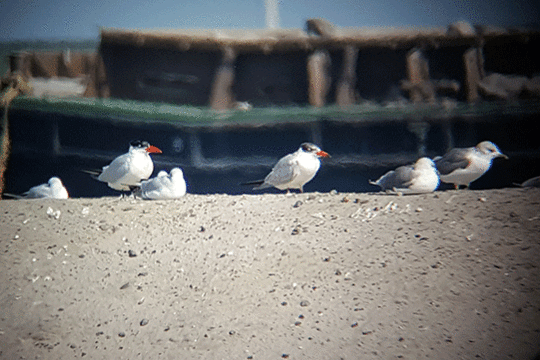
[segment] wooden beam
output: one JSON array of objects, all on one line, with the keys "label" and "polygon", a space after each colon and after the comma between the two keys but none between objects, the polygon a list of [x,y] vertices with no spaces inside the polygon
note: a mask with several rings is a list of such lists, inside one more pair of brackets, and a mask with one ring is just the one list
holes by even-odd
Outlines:
[{"label": "wooden beam", "polygon": [[325,105],[327,96],[330,86],[331,80],[329,74],[329,70],[331,61],[330,56],[326,50],[317,50],[308,56],[307,65],[308,85],[308,96],[310,104],[315,107],[321,107]]},{"label": "wooden beam", "polygon": [[484,76],[483,58],[482,49],[477,47],[474,47],[469,49],[464,53],[463,57],[465,72],[465,84],[466,98],[469,103],[473,103],[478,101],[479,97],[478,90],[478,84]]},{"label": "wooden beam", "polygon": [[347,106],[355,103],[356,73],[358,54],[358,48],[351,46],[347,46],[344,48],[343,55],[342,68],[341,75],[336,88],[336,103],[340,106]]},{"label": "wooden beam", "polygon": [[210,107],[215,110],[225,110],[231,108],[234,102],[234,95],[232,91],[232,87],[234,83],[235,75],[234,65],[237,54],[233,48],[229,47],[224,47],[222,59],[220,66],[217,68],[212,85],[210,97]]}]

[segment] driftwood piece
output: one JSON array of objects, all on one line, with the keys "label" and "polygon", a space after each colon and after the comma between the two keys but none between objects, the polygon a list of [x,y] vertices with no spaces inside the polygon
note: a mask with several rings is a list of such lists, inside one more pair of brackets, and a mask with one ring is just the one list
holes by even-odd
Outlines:
[{"label": "driftwood piece", "polygon": [[215,110],[225,110],[231,108],[234,102],[234,96],[232,90],[235,76],[234,65],[237,56],[235,51],[230,47],[226,47],[223,51],[222,61],[215,74],[211,89],[210,100],[210,107]]},{"label": "driftwood piece", "polygon": [[347,46],[344,50],[342,68],[341,76],[336,87],[336,103],[340,106],[347,106],[353,104],[355,101],[356,73],[356,69],[358,56],[358,48],[351,46]]}]

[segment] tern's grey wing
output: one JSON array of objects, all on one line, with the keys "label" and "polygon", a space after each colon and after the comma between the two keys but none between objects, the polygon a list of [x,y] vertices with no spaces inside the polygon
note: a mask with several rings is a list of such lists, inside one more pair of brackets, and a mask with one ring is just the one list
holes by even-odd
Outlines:
[{"label": "tern's grey wing", "polygon": [[103,167],[102,173],[98,176],[98,180],[108,183],[115,183],[119,181],[124,176],[129,172],[129,168],[130,164],[129,154],[125,154],[116,158],[107,166]]},{"label": "tern's grey wing", "polygon": [[298,174],[298,166],[292,154],[289,154],[278,161],[278,162],[267,176],[265,179],[264,183],[274,186],[279,185],[286,184],[292,181]]},{"label": "tern's grey wing", "polygon": [[142,197],[146,199],[167,199],[174,198],[174,185],[170,176],[166,175],[167,176],[159,176],[148,181],[143,182],[141,187]]},{"label": "tern's grey wing", "polygon": [[171,186],[171,182],[170,177],[166,175],[167,176],[159,176],[146,181],[141,182],[141,189],[143,192],[147,192],[160,191],[163,189],[168,188]]},{"label": "tern's grey wing", "polygon": [[453,149],[439,159],[435,160],[436,167],[441,175],[445,175],[449,174],[458,169],[465,169],[470,163],[468,156],[470,149]]},{"label": "tern's grey wing", "polygon": [[44,184],[33,187],[23,194],[25,198],[47,198],[51,197],[52,191],[48,184]]}]

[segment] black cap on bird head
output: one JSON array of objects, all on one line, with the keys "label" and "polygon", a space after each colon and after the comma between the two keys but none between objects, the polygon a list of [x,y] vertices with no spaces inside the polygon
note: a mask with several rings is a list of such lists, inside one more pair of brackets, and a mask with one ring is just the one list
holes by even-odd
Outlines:
[{"label": "black cap on bird head", "polygon": [[137,148],[146,148],[150,146],[150,144],[146,141],[136,140],[134,140],[130,142],[130,146]]}]

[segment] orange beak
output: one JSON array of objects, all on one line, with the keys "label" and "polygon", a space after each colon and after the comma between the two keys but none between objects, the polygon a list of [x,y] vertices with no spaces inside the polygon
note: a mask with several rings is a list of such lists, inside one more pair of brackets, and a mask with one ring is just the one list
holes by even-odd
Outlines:
[{"label": "orange beak", "polygon": [[316,155],[320,157],[330,157],[330,155],[324,151],[320,150],[322,151],[317,152]]},{"label": "orange beak", "polygon": [[158,148],[155,146],[151,145],[145,150],[149,153],[162,153],[162,151]]}]

